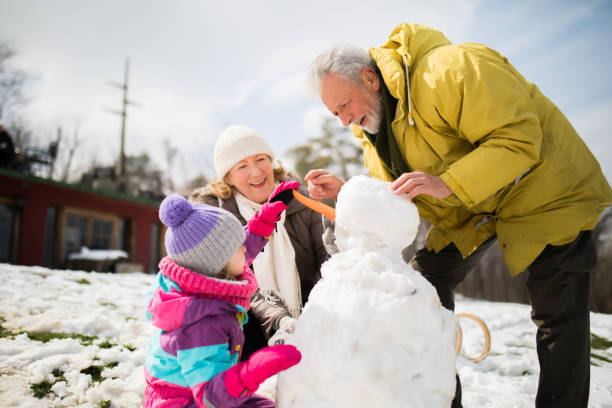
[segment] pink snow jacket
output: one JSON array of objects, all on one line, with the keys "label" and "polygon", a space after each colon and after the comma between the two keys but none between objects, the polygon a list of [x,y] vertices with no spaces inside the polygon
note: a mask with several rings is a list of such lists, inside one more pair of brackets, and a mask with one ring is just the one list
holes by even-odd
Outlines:
[{"label": "pink snow jacket", "polygon": [[224,383],[226,370],[238,362],[244,340],[242,327],[246,322],[251,296],[257,288],[255,277],[249,266],[253,258],[265,246],[267,239],[247,232],[247,239],[244,244],[247,249],[246,259],[249,259],[239,280],[235,281],[217,279],[202,275],[181,267],[168,258],[163,258],[159,265],[160,271],[147,303],[147,317],[160,331],[150,339],[144,370],[147,384],[143,401],[143,407],[250,407],[274,407],[274,401],[255,395],[245,398],[233,398],[228,394]]}]

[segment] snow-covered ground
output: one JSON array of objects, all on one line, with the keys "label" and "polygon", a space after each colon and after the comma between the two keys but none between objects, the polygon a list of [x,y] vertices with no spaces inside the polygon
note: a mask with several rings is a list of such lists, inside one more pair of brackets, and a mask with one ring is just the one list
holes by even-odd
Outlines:
[{"label": "snow-covered ground", "polygon": [[[155,277],[143,274],[110,274],[57,270],[0,264],[0,407],[139,407],[144,385],[142,373],[146,345],[153,329],[144,317],[144,303],[148,287]],[[485,320],[491,332],[491,354],[478,364],[459,356],[457,363],[463,386],[463,401],[465,407],[532,407],[537,384],[538,367],[535,349],[535,328],[529,318],[530,306],[516,304],[488,302],[458,297],[456,311],[476,314]],[[606,345],[592,351],[590,408],[612,408],[612,315],[592,313],[590,330]],[[462,319],[464,351],[470,355],[479,355],[483,342],[480,328],[470,320]],[[274,380],[264,383],[264,394],[274,394]]]}]

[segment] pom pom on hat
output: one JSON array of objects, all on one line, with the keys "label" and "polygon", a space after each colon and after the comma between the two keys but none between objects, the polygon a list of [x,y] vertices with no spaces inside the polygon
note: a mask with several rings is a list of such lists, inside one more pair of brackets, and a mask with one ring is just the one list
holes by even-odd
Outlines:
[{"label": "pom pom on hat", "polygon": [[224,130],[215,144],[213,162],[218,179],[223,179],[228,172],[235,164],[249,156],[257,154],[267,154],[273,160],[274,154],[271,148],[265,139],[258,133],[254,130],[244,125],[232,125]]},{"label": "pom pom on hat", "polygon": [[193,210],[191,204],[183,197],[177,194],[170,195],[162,203],[159,210],[159,215],[160,219],[164,225],[174,228],[181,224]]},{"label": "pom pom on hat", "polygon": [[165,237],[165,246],[168,257],[181,266],[201,274],[209,276],[215,275],[226,265],[237,250],[244,242],[246,235],[243,227],[234,215],[223,209],[199,203],[191,203],[180,195],[174,194],[165,198],[159,207],[159,218],[168,227]]}]

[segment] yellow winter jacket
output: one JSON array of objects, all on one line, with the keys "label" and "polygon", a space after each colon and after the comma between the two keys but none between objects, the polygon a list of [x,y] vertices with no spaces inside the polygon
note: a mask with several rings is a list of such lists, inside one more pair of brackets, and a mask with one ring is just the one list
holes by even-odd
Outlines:
[{"label": "yellow winter jacket", "polygon": [[[524,270],[541,252],[547,244],[562,245],[571,242],[580,231],[593,229],[606,206],[612,201],[612,191],[597,161],[561,111],[533,84],[526,81],[504,56],[480,44],[451,44],[442,33],[422,25],[402,24],[394,30],[385,45],[369,50],[391,95],[398,100],[392,128],[396,142],[409,168],[441,177],[454,194],[443,200],[421,195],[414,199],[421,216],[433,225],[427,235],[427,249],[439,251],[452,241],[465,258],[495,232],[510,272],[515,275]],[[362,145],[365,163],[371,176],[389,181],[393,180],[362,130],[353,125],[353,132]]]}]

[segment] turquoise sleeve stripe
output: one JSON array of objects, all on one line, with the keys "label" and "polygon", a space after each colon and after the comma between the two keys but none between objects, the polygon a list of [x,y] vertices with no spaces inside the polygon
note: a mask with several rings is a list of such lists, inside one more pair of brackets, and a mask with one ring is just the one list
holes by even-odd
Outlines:
[{"label": "turquoise sleeve stripe", "polygon": [[165,352],[160,345],[160,332],[152,337],[149,343],[149,348],[145,362],[145,366],[148,372],[154,377],[179,386],[187,387],[188,386],[181,372],[181,367],[177,362],[175,357]]},{"label": "turquoise sleeve stripe", "polygon": [[181,367],[183,376],[190,387],[210,380],[217,374],[226,370],[236,363],[238,352],[233,357],[229,352],[228,343],[212,345],[177,351],[177,360]]},{"label": "turquoise sleeve stripe", "polygon": [[170,292],[172,288],[178,292],[182,292],[180,288],[177,283],[166,277],[159,272],[156,277],[156,281],[151,285],[148,292],[146,301],[145,306],[145,316],[148,321],[152,321],[152,314],[148,312],[147,308],[152,298],[155,291],[159,286],[166,292]]},{"label": "turquoise sleeve stripe", "polygon": [[158,277],[159,286],[162,287],[165,292],[170,292],[172,288],[173,289],[178,292],[181,293],[182,291],[177,283],[172,280],[169,278],[163,275],[162,275],[160,271],[158,274],[159,278]]}]

